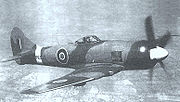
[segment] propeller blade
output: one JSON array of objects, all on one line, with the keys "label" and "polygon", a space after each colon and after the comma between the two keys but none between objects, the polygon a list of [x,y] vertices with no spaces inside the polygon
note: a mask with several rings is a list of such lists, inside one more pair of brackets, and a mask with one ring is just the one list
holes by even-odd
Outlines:
[{"label": "propeller blade", "polygon": [[165,73],[168,77],[173,79],[171,74],[166,70],[166,68],[165,64],[161,61],[159,63],[162,68],[163,69]]},{"label": "propeller blade", "polygon": [[153,26],[152,20],[152,16],[148,16],[145,20],[145,29],[147,37],[147,40],[150,41],[155,41],[154,31]]},{"label": "propeller blade", "polygon": [[150,67],[149,74],[149,78],[151,82],[152,80],[153,74],[153,70],[155,69],[151,68]]},{"label": "propeller blade", "polygon": [[165,66],[163,62],[161,61],[159,61],[160,66],[165,70]]},{"label": "propeller blade", "polygon": [[170,80],[174,80],[177,84],[180,84],[175,78],[173,78],[172,74],[169,73],[166,69],[167,69],[165,65],[161,60],[159,63],[160,65],[163,69],[166,75],[167,75],[168,81]]},{"label": "propeller blade", "polygon": [[157,40],[158,45],[162,47],[165,47],[169,42],[171,38],[171,34],[168,30],[165,35],[158,39]]}]

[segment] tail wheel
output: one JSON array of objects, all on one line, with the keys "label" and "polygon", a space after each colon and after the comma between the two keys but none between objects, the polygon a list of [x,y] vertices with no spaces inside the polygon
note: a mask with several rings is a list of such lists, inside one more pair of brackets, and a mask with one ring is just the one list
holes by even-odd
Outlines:
[{"label": "tail wheel", "polygon": [[58,56],[56,58],[58,62],[60,62],[62,64],[67,64],[69,60],[69,56],[67,50],[64,48],[60,48],[57,52],[56,56]]}]

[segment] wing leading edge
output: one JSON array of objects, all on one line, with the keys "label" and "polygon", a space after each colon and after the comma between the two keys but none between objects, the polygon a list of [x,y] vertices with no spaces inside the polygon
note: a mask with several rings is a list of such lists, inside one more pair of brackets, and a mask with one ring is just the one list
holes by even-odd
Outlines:
[{"label": "wing leading edge", "polygon": [[99,78],[110,76],[115,74],[121,71],[124,67],[121,65],[117,65],[109,64],[103,67],[102,66],[101,64],[100,67],[96,66],[85,68],[78,69],[69,74],[66,75],[60,78],[53,80],[41,85],[35,87],[27,90],[25,90],[20,93],[24,94],[38,94],[46,92],[51,91],[62,88],[70,86],[73,86],[79,84],[88,82],[94,80],[101,79]]}]

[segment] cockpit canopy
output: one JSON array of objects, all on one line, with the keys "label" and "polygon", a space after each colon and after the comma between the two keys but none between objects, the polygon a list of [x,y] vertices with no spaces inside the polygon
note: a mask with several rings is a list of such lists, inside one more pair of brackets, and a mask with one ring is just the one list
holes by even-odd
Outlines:
[{"label": "cockpit canopy", "polygon": [[84,44],[93,43],[93,44],[101,42],[101,41],[98,37],[94,35],[89,35],[91,36],[86,36],[82,38],[81,38],[74,43],[79,44]]}]

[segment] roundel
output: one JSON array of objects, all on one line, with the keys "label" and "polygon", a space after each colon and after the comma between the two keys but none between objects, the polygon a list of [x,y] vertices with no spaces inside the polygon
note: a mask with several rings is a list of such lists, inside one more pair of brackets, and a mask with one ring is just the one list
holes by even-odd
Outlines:
[{"label": "roundel", "polygon": [[56,58],[58,59],[56,60],[62,64],[67,64],[68,60],[69,60],[69,56],[67,50],[63,48],[60,48],[57,52]]}]

